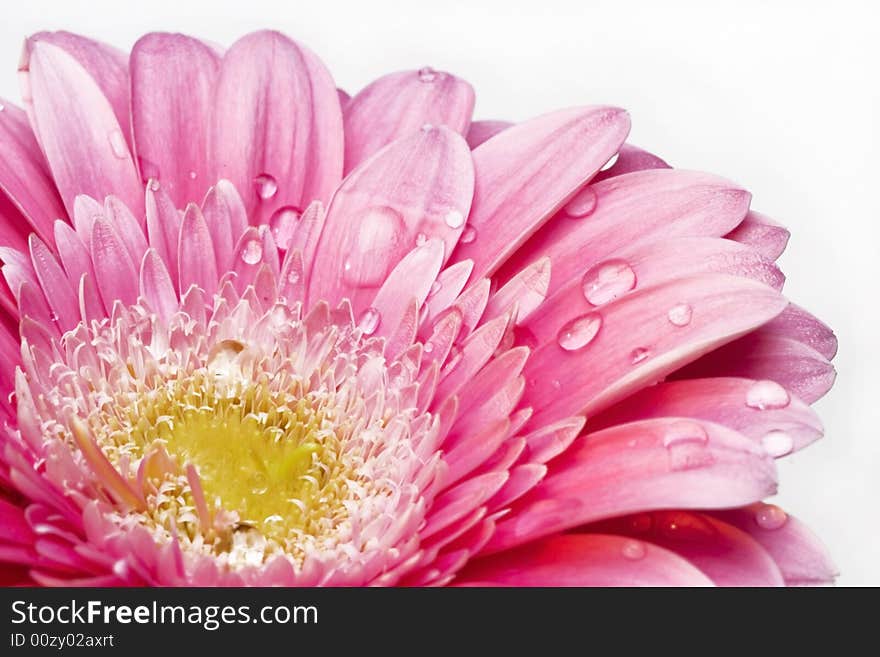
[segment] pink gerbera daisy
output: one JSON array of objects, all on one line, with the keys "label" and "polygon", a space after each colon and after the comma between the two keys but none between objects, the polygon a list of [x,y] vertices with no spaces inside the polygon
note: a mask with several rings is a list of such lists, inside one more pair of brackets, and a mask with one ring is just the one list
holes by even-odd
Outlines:
[{"label": "pink gerbera daisy", "polygon": [[387,74],[349,100],[314,54],[275,31],[249,34],[225,51],[183,35],[149,34],[130,53],[62,31],[28,38],[20,64],[24,110],[4,100],[0,114],[0,257],[5,285],[0,292],[0,554],[4,582],[55,585],[639,585],[775,585],[831,582],[834,570],[822,546],[803,525],[763,499],[776,493],[775,460],[820,438],[822,426],[809,405],[831,388],[836,341],[829,328],[781,296],[783,275],[774,263],[788,239],[787,230],[749,208],[750,193],[715,175],[677,169],[628,143],[629,115],[616,107],[588,106],[556,111],[516,125],[496,121],[470,122],[475,94],[466,81],[431,68]]}]

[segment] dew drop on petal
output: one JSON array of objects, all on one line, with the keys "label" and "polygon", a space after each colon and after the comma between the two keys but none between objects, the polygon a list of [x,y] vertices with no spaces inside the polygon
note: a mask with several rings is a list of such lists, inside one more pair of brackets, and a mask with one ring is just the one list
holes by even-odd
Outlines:
[{"label": "dew drop on petal", "polygon": [[372,335],[377,329],[380,323],[381,316],[378,310],[370,306],[361,317],[358,325],[365,335]]},{"label": "dew drop on petal", "polygon": [[291,206],[283,206],[275,211],[270,218],[269,223],[272,234],[275,241],[279,248],[286,250],[290,243],[296,222],[300,219],[301,213],[298,208]]},{"label": "dew drop on petal", "polygon": [[671,423],[665,430],[663,440],[664,447],[669,448],[679,444],[688,443],[696,443],[704,445],[708,442],[708,436],[702,425],[696,422],[686,420],[682,420]]},{"label": "dew drop on petal", "polygon": [[191,170],[188,175],[191,180],[195,180],[197,177],[197,172],[193,170]]},{"label": "dew drop on petal", "polygon": [[619,157],[619,153],[615,153],[600,169],[600,171],[606,171],[615,165]]},{"label": "dew drop on petal", "polygon": [[475,228],[471,226],[466,226],[462,232],[459,241],[462,243],[467,244],[473,242],[477,236],[477,232]]},{"label": "dew drop on petal", "polygon": [[436,71],[431,67],[427,66],[422,68],[418,70],[418,76],[420,81],[426,83],[431,83],[436,79],[437,75]]},{"label": "dew drop on petal", "polygon": [[597,194],[592,187],[587,186],[582,189],[565,205],[563,210],[566,215],[572,218],[579,219],[587,217],[595,211],[598,200]]},{"label": "dew drop on petal", "polygon": [[624,544],[621,551],[624,557],[627,559],[635,561],[644,558],[646,554],[646,549],[643,542],[636,540],[627,540]]},{"label": "dew drop on petal", "polygon": [[462,227],[464,224],[464,216],[460,211],[456,210],[450,210],[445,216],[445,222],[450,228],[455,229]]},{"label": "dew drop on petal", "polygon": [[266,200],[272,198],[277,192],[278,187],[276,179],[268,174],[264,173],[257,175],[254,179],[254,184],[257,194],[261,199]]},{"label": "dew drop on petal", "polygon": [[123,135],[120,130],[112,130],[108,136],[110,146],[113,153],[117,158],[122,159],[126,158],[129,154],[128,148]]},{"label": "dew drop on petal", "polygon": [[421,232],[417,234],[416,239],[416,245],[419,246],[423,246],[427,241],[427,237],[425,233]]},{"label": "dew drop on petal", "polygon": [[373,206],[366,209],[359,221],[355,223],[357,232],[352,247],[346,255],[343,266],[343,281],[353,287],[374,287],[379,285],[385,280],[391,265],[399,255],[398,250],[402,240],[406,239],[407,231],[403,216],[394,208],[387,206]]},{"label": "dew drop on petal", "polygon": [[429,123],[426,123],[422,125],[421,130],[423,132],[429,132],[433,129],[433,125]]},{"label": "dew drop on petal", "polygon": [[640,363],[647,359],[650,355],[650,351],[646,348],[640,347],[633,350],[630,355],[631,357],[631,363],[635,365]]},{"label": "dew drop on petal", "polygon": [[567,351],[573,351],[578,350],[588,345],[597,336],[602,324],[602,318],[600,314],[596,312],[592,312],[578,317],[564,325],[560,330],[557,336],[557,341],[560,347]]},{"label": "dew drop on petal", "polygon": [[791,402],[790,396],[786,389],[775,381],[767,380],[762,380],[754,383],[748,390],[746,394],[746,406],[759,410],[768,410],[781,409],[787,407]]},{"label": "dew drop on petal", "polygon": [[761,528],[767,530],[775,530],[780,528],[786,524],[788,518],[786,512],[778,506],[770,504],[762,504],[755,513],[755,520],[757,525]]},{"label": "dew drop on petal", "polygon": [[296,285],[300,281],[301,277],[301,271],[296,267],[291,267],[287,277],[287,281],[292,285]]},{"label": "dew drop on petal", "polygon": [[262,245],[260,241],[255,239],[252,239],[247,242],[242,250],[241,257],[244,262],[251,265],[258,263],[262,257]]},{"label": "dew drop on petal", "polygon": [[706,430],[698,423],[688,420],[680,420],[672,423],[666,427],[663,438],[663,445],[668,452],[670,470],[680,471],[709,466],[715,461],[710,451],[706,449],[708,438]]},{"label": "dew drop on petal", "polygon": [[679,303],[671,308],[667,313],[667,317],[670,323],[678,327],[683,327],[688,325],[692,318],[693,311],[690,305],[686,303]]},{"label": "dew drop on petal", "polygon": [[773,458],[778,458],[791,453],[794,447],[794,441],[789,433],[779,430],[773,430],[764,435],[760,441],[765,451]]},{"label": "dew drop on petal", "polygon": [[432,342],[429,341],[424,343],[423,348],[423,349],[425,353],[432,353],[434,349],[434,346]]},{"label": "dew drop on petal", "polygon": [[155,192],[159,191],[160,187],[160,181],[154,178],[152,178],[148,181],[148,185],[150,190]]},{"label": "dew drop on petal", "polygon": [[585,274],[582,280],[582,290],[587,301],[594,306],[599,306],[614,300],[633,289],[636,285],[636,275],[628,263],[619,259],[611,259],[591,267]]}]

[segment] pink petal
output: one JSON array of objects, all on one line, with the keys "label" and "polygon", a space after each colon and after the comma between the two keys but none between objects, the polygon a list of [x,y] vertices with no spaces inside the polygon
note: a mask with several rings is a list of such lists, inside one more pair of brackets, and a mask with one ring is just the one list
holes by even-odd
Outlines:
[{"label": "pink petal", "polygon": [[[768,505],[760,502],[745,508],[717,511],[711,513],[725,522],[737,527],[745,532],[762,545],[775,561],[788,585],[829,584],[833,581],[838,571],[831,559],[826,548],[816,536],[801,522],[789,515],[784,514],[783,523],[779,524],[778,516],[779,510],[775,508],[772,516],[767,514]],[[773,523],[767,523],[763,518],[773,518]]]},{"label": "pink petal", "polygon": [[583,412],[594,414],[637,390],[661,379],[669,373],[770,320],[785,308],[786,300],[770,288],[746,279],[716,274],[707,274],[677,280],[637,291],[597,310],[589,306],[582,295],[554,304],[552,314],[546,313],[542,319],[542,339],[526,366],[525,375],[528,382],[524,402],[536,409],[531,427]]},{"label": "pink petal", "polygon": [[675,418],[662,418],[631,423],[590,434],[549,464],[549,472],[539,485],[514,504],[512,512],[499,521],[497,530],[486,550],[495,552],[582,524],[634,512],[671,508],[723,508],[751,503],[776,492],[776,474],[773,460],[754,442],[720,425]]},{"label": "pink petal", "polygon": [[590,428],[595,430],[642,419],[664,417],[687,417],[710,421],[728,427],[758,442],[771,432],[781,432],[790,437],[793,451],[803,448],[823,436],[823,426],[817,415],[808,405],[796,398],[783,399],[782,403],[761,408],[755,404],[749,405],[749,395],[760,383],[751,379],[737,378],[701,378],[663,382],[640,391],[600,414],[590,418]]},{"label": "pink petal", "polygon": [[617,158],[613,165],[597,174],[594,179],[593,183],[609,178],[637,171],[653,169],[666,169],[671,168],[665,161],[655,155],[628,143],[624,143],[619,150]]},{"label": "pink petal", "polygon": [[178,280],[178,243],[182,219],[171,198],[154,180],[147,185],[146,196],[146,220],[148,241],[151,248],[155,249],[160,258],[165,262],[174,281]]},{"label": "pink petal", "polygon": [[426,125],[445,126],[461,134],[465,134],[469,126],[474,103],[474,90],[468,83],[448,73],[423,69],[419,71],[407,71],[389,74],[371,83],[346,104],[344,115],[345,145],[345,172],[349,172],[383,147],[399,138],[411,135]]},{"label": "pink petal", "polygon": [[226,180],[219,180],[215,186],[209,189],[202,205],[202,210],[210,232],[215,251],[217,268],[218,272],[225,272],[231,267],[234,247],[245,230],[248,226],[247,213],[241,198],[232,183]]},{"label": "pink petal", "polygon": [[484,321],[516,308],[516,323],[521,324],[545,301],[551,278],[551,262],[549,258],[542,258],[523,270],[509,281],[497,292],[491,296],[485,312]]},{"label": "pink petal", "polygon": [[764,215],[754,211],[750,211],[739,225],[726,235],[727,238],[750,246],[770,260],[776,260],[784,251],[788,242],[790,235],[788,230]]},{"label": "pink petal", "polygon": [[154,249],[149,249],[144,256],[141,266],[140,275],[140,292],[149,305],[167,325],[171,318],[178,309],[179,305],[173,282],[163,260]]},{"label": "pink petal", "polygon": [[513,125],[513,123],[507,121],[491,120],[473,121],[467,132],[466,139],[471,149],[474,149],[492,137]]},{"label": "pink petal", "polygon": [[179,290],[186,291],[194,284],[209,293],[213,293],[217,285],[218,275],[215,259],[215,255],[211,237],[205,218],[197,205],[190,203],[186,209],[180,231],[178,246],[178,252]]},{"label": "pink petal", "polygon": [[838,346],[836,337],[831,328],[805,310],[794,304],[790,303],[782,313],[759,329],[759,334],[790,338],[806,345],[817,351],[828,360],[832,360],[836,355]]},{"label": "pink petal", "polygon": [[712,582],[699,570],[682,557],[657,546],[622,537],[594,534],[573,534],[550,537],[510,551],[470,563],[459,573],[456,583],[465,585],[469,583],[508,586],[710,586]]},{"label": "pink petal", "polygon": [[159,178],[176,205],[181,208],[189,202],[201,200],[209,186],[213,183],[208,157],[208,129],[214,102],[214,91],[220,59],[212,49],[198,40],[179,34],[151,33],[136,42],[130,56],[131,75],[132,125],[139,170],[143,179]]},{"label": "pink petal", "polygon": [[102,314],[104,310],[102,302],[94,286],[95,275],[89,251],[79,235],[66,223],[60,220],[55,222],[55,243],[63,266],[72,285],[74,285],[78,297],[80,293],[80,282],[85,275],[90,283],[82,288],[82,292],[86,297],[88,307],[97,309]]},{"label": "pink petal", "polygon": [[95,220],[92,230],[90,249],[96,276],[97,286],[103,300],[105,308],[111,308],[117,299],[127,306],[133,304],[137,300],[138,286],[138,272],[129,254],[115,229],[104,217]]},{"label": "pink petal", "polygon": [[441,313],[451,307],[463,290],[470,276],[473,264],[471,261],[462,261],[446,268],[439,274],[426,303],[424,324],[427,328]]},{"label": "pink petal", "polygon": [[[629,116],[621,109],[605,107],[585,107],[555,112],[509,128],[483,144],[473,151],[476,179],[474,202],[467,225],[476,232],[473,241],[459,244],[454,260],[473,259],[475,277],[491,274],[513,253],[616,152],[629,130]],[[530,262],[543,255],[538,253]],[[520,269],[529,263],[521,263]]]},{"label": "pink petal", "polygon": [[28,79],[33,101],[34,127],[68,213],[72,214],[75,195],[84,194],[101,199],[110,194],[115,194],[130,208],[140,207],[142,190],[123,131],[110,103],[91,75],[69,54],[62,49],[41,40],[33,45],[30,58]]},{"label": "pink petal", "polygon": [[[24,111],[0,98],[3,109],[0,113],[0,188],[15,208],[26,218],[32,229],[36,231],[43,240],[51,244],[53,220],[67,215],[40,149],[32,133]],[[4,210],[4,217],[12,215],[11,210]]]},{"label": "pink petal", "polygon": [[420,535],[423,540],[450,526],[452,523],[483,504],[504,484],[508,477],[508,472],[492,472],[469,479],[446,491],[435,500],[434,504],[431,508],[426,526],[421,530]]},{"label": "pink petal", "polygon": [[390,144],[364,163],[348,176],[334,196],[329,207],[310,277],[309,297],[311,304],[320,299],[350,298],[355,308],[371,298],[393,267],[419,242],[435,237],[444,241],[447,257],[456,244],[469,210],[473,189],[473,172],[470,152],[462,138],[447,128],[441,127],[418,133]]},{"label": "pink petal", "polygon": [[343,159],[342,117],[335,85],[328,71],[313,53],[277,32],[261,31],[243,37],[227,51],[222,61],[216,96],[212,138],[216,177],[229,179],[240,192],[253,224],[268,224],[273,212],[290,205],[300,210],[316,199],[326,202],[341,178]]},{"label": "pink petal", "polygon": [[785,583],[779,569],[770,554],[747,533],[732,525],[702,513],[677,511],[662,511],[625,518],[617,518],[585,528],[588,532],[620,534],[657,545],[682,556],[712,579],[717,586],[780,587]]},{"label": "pink petal", "polygon": [[676,373],[675,377],[691,378],[700,377],[730,376],[772,380],[778,383],[805,402],[811,404],[821,398],[831,388],[836,377],[836,371],[832,364],[818,352],[805,344],[789,338],[775,336],[771,334],[756,334],[746,336],[704,356]]},{"label": "pink petal", "polygon": [[61,266],[52,252],[36,235],[32,234],[29,240],[29,246],[31,258],[36,275],[42,288],[46,292],[47,299],[57,323],[62,330],[67,330],[73,327],[79,320],[79,313],[77,295]]},{"label": "pink petal", "polygon": [[[551,256],[553,275],[549,291],[551,295],[568,281],[582,276],[588,268],[621,249],[641,242],[662,241],[685,236],[720,237],[740,222],[748,208],[750,195],[730,182],[712,175],[678,170],[659,169],[631,173],[600,182],[579,193],[575,210],[570,205],[548,222],[499,272],[500,281],[505,281],[538,257]],[[580,197],[587,193],[594,195],[587,200]],[[568,212],[587,215],[573,217]]]}]

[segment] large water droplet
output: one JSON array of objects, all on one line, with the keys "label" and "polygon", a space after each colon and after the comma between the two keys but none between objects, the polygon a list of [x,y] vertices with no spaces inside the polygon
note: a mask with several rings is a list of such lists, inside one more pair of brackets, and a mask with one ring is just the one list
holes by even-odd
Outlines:
[{"label": "large water droplet", "polygon": [[254,185],[258,196],[262,199],[266,200],[272,198],[277,192],[278,187],[276,179],[268,174],[264,173],[257,175],[254,179]]},{"label": "large water droplet", "polygon": [[595,306],[603,305],[619,297],[634,288],[636,284],[636,275],[628,263],[619,259],[611,259],[591,267],[583,277],[582,286],[583,293],[587,301]]},{"label": "large water droplet", "polygon": [[464,244],[472,243],[477,237],[477,232],[475,228],[471,226],[466,226],[462,232],[459,241]]},{"label": "large water droplet", "polygon": [[396,261],[396,252],[401,241],[406,239],[406,228],[402,215],[396,210],[387,206],[374,206],[367,209],[360,221],[355,223],[357,227],[357,234],[351,249],[346,256],[343,266],[343,281],[354,287],[375,287],[384,282],[392,263]]},{"label": "large water droplet", "polygon": [[640,347],[633,350],[630,355],[632,364],[635,365],[640,363],[647,359],[650,355],[650,351],[646,348]]},{"label": "large water droplet", "polygon": [[444,220],[447,225],[448,226],[453,229],[458,229],[464,225],[464,215],[460,211],[456,210],[450,210],[445,216]]},{"label": "large water droplet", "polygon": [[789,433],[779,430],[773,430],[764,435],[761,440],[762,445],[765,451],[773,458],[778,458],[791,453],[794,447],[794,441]]},{"label": "large water droplet", "polygon": [[667,449],[670,469],[677,471],[687,470],[709,466],[714,462],[714,458],[706,446],[708,442],[708,434],[701,424],[688,420],[681,420],[672,423],[666,428],[663,438],[663,445]]},{"label": "large water droplet", "polygon": [[247,242],[242,250],[241,257],[244,262],[251,265],[258,263],[262,257],[262,245],[260,241],[255,239],[252,239]]},{"label": "large water droplet", "polygon": [[755,520],[758,526],[766,530],[775,530],[780,528],[786,524],[788,518],[786,512],[778,506],[770,504],[762,504],[755,513]]},{"label": "large water droplet", "polygon": [[129,154],[128,148],[123,134],[118,130],[114,130],[109,133],[108,138],[111,149],[113,153],[117,158],[122,159],[126,158]]},{"label": "large water droplet", "polygon": [[561,328],[557,336],[557,340],[560,347],[567,351],[573,351],[578,350],[588,345],[597,336],[602,324],[602,318],[600,314],[596,312],[592,312],[581,316],[569,322]]},{"label": "large water droplet", "polygon": [[358,325],[359,327],[365,335],[372,335],[377,329],[381,320],[380,312],[376,308],[370,307],[365,311],[361,317]]},{"label": "large water droplet", "polygon": [[565,214],[572,218],[580,219],[591,215],[595,210],[597,206],[598,198],[596,193],[592,187],[588,186],[580,190],[564,207]]},{"label": "large water droplet", "polygon": [[668,311],[667,316],[670,323],[678,327],[683,327],[688,325],[692,319],[693,309],[688,303],[679,303],[674,306]]},{"label": "large water droplet", "polygon": [[615,165],[619,157],[619,153],[615,153],[600,169],[600,171],[606,171]]},{"label": "large water droplet", "polygon": [[227,379],[241,374],[239,358],[245,348],[244,344],[236,340],[228,339],[218,343],[210,350],[206,364],[206,368],[210,375],[218,379]]},{"label": "large water droplet", "polygon": [[437,75],[436,71],[431,67],[427,66],[420,69],[419,68],[418,75],[420,82],[428,83],[432,82],[436,79]]},{"label": "large water droplet", "polygon": [[300,210],[294,206],[283,206],[275,211],[270,218],[270,229],[277,245],[282,249],[287,250],[294,233],[295,226],[301,215]]},{"label": "large water droplet", "polygon": [[629,540],[624,543],[621,551],[625,558],[631,560],[639,560],[645,557],[646,553],[646,549],[643,542],[636,540]]},{"label": "large water droplet", "polygon": [[774,381],[768,380],[761,380],[754,383],[748,390],[746,394],[746,404],[748,407],[760,410],[768,410],[786,408],[790,403],[790,395],[784,387]]}]

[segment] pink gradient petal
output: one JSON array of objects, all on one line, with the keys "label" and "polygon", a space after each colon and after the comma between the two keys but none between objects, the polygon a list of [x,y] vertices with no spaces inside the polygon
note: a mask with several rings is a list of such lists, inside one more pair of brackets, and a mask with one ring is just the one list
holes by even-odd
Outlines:
[{"label": "pink gradient petal", "polygon": [[618,157],[612,166],[598,173],[593,180],[594,183],[609,178],[637,171],[653,169],[666,169],[671,168],[663,159],[629,143],[624,143],[618,151]]},{"label": "pink gradient petal", "polygon": [[475,149],[484,142],[506,129],[514,125],[512,122],[496,120],[481,120],[472,122],[467,132],[466,137],[468,144],[471,149]]},{"label": "pink gradient petal", "polygon": [[218,272],[225,272],[231,267],[234,247],[242,234],[248,226],[247,213],[241,198],[232,184],[226,180],[220,180],[209,190],[202,204],[202,211],[208,225],[214,247]]},{"label": "pink gradient petal", "polygon": [[114,227],[104,218],[97,218],[93,224],[90,246],[90,250],[95,271],[97,286],[106,308],[112,308],[115,301],[118,300],[125,304],[132,304],[137,300],[138,284],[138,273],[136,267]]},{"label": "pink gradient petal", "polygon": [[[355,308],[362,307],[401,258],[423,239],[439,238],[445,243],[447,257],[456,244],[468,213],[473,192],[473,168],[469,150],[461,136],[445,127],[427,130],[397,141],[384,148],[349,175],[336,192],[329,207],[310,276],[309,299],[350,298]],[[454,212],[456,220],[451,227],[447,219]]]},{"label": "pink gradient petal", "polygon": [[252,223],[265,224],[276,210],[290,205],[300,210],[316,199],[326,202],[341,178],[343,162],[342,117],[335,85],[328,71],[313,53],[277,32],[261,31],[245,36],[230,47],[223,57],[217,88],[211,140],[216,177],[229,179],[241,194]]},{"label": "pink gradient petal", "polygon": [[475,277],[491,274],[514,252],[617,151],[629,131],[629,117],[623,110],[607,107],[587,107],[556,112],[513,126],[480,145],[473,152],[476,181],[473,207],[467,224],[476,232],[475,240],[460,244],[455,254],[455,260],[473,259]]},{"label": "pink gradient petal", "polygon": [[[706,274],[673,281],[635,292],[596,310],[585,310],[593,322],[601,321],[598,332],[582,349],[566,350],[559,342],[568,322],[583,316],[585,299],[570,299],[557,305],[555,314],[542,316],[542,338],[524,373],[528,382],[524,402],[536,408],[531,427],[583,411],[593,415],[640,388],[660,380],[669,373],[770,320],[781,312],[787,302],[775,290],[749,280],[718,274]],[[680,308],[687,310],[687,322],[677,326],[670,319],[670,313]],[[555,380],[559,385],[546,385]]]},{"label": "pink gradient petal", "polygon": [[154,249],[166,264],[174,281],[178,280],[178,244],[182,218],[170,197],[160,186],[150,182],[146,190],[146,223],[149,246]]},{"label": "pink gradient petal", "polygon": [[776,260],[784,251],[791,235],[787,229],[764,215],[754,211],[750,211],[739,225],[727,234],[727,238],[750,246],[770,260]]},{"label": "pink gradient petal", "polygon": [[767,407],[762,409],[747,404],[749,393],[759,383],[751,379],[718,377],[663,382],[638,392],[600,414],[590,418],[590,429],[597,430],[637,420],[667,416],[689,417],[714,422],[733,429],[758,442],[772,431],[781,431],[792,439],[792,450],[801,449],[823,436],[823,426],[815,412],[800,399],[792,398],[780,408]]},{"label": "pink gradient petal", "polygon": [[513,511],[498,522],[498,529],[486,549],[496,552],[585,523],[634,512],[668,508],[723,508],[751,503],[776,492],[776,473],[773,460],[748,438],[719,425],[675,418],[660,418],[620,425],[587,436],[549,464],[549,471],[541,483],[513,505]]},{"label": "pink gradient petal", "polygon": [[32,234],[29,240],[29,249],[33,266],[42,289],[47,292],[47,299],[57,323],[63,331],[68,330],[80,321],[77,295],[62,267],[50,249],[36,235]]},{"label": "pink gradient petal", "polygon": [[829,361],[835,357],[838,346],[837,339],[832,329],[808,312],[794,304],[790,303],[782,313],[759,329],[760,334],[793,339],[806,345],[818,352]]},{"label": "pink gradient petal", "polygon": [[474,103],[474,90],[468,83],[448,73],[431,70],[394,72],[372,82],[346,104],[344,114],[345,146],[345,173],[349,172],[384,146],[399,138],[415,133],[425,125],[446,126],[461,134],[467,134]]},{"label": "pink gradient petal", "polygon": [[[74,285],[77,296],[83,295],[85,304],[103,314],[104,310],[103,303],[94,285],[95,276],[89,251],[78,233],[71,228],[69,224],[59,220],[55,224],[55,243],[63,266],[72,285]],[[87,277],[89,283],[81,287],[82,278]]]},{"label": "pink gradient petal", "polygon": [[216,289],[218,274],[211,235],[203,214],[197,205],[190,203],[186,209],[180,231],[178,246],[178,260],[179,282],[178,289],[184,291],[189,289],[191,285],[196,285],[206,292],[211,293]]},{"label": "pink gradient petal", "polygon": [[651,544],[636,542],[625,537],[593,534],[573,534],[550,537],[510,551],[471,563],[457,576],[456,585],[542,586],[712,586],[711,580],[687,560],[669,551]]},{"label": "pink gradient petal", "polygon": [[180,34],[152,33],[140,38],[132,49],[130,60],[131,74],[132,125],[137,164],[143,180],[154,178],[161,180],[175,204],[182,208],[187,202],[200,201],[212,183],[208,147],[208,129],[214,104],[214,94],[220,58],[210,47],[195,39]]},{"label": "pink gradient petal", "polygon": [[149,249],[146,253],[141,264],[140,277],[140,292],[149,305],[164,321],[168,322],[179,307],[177,296],[171,277],[162,259],[154,249]]},{"label": "pink gradient petal", "polygon": [[[3,109],[0,113],[0,188],[14,208],[19,211],[41,238],[51,244],[53,221],[67,215],[40,149],[31,131],[25,112],[4,99],[0,99]],[[4,208],[2,213],[4,224],[14,218],[12,210]],[[17,246],[7,242],[5,246]]]},{"label": "pink gradient petal", "polygon": [[84,194],[101,199],[110,194],[117,195],[129,208],[138,208],[141,202],[142,189],[123,131],[128,125],[121,126],[113,112],[113,108],[91,75],[64,49],[39,40],[32,48],[28,78],[33,101],[34,127],[67,210],[72,215],[75,195]]}]

